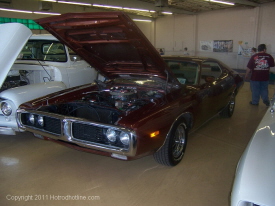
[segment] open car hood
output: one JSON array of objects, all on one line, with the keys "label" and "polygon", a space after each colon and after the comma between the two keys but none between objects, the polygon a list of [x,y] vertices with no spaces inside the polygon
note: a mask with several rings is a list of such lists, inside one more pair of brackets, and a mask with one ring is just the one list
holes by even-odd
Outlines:
[{"label": "open car hood", "polygon": [[1,68],[0,83],[0,87],[2,87],[3,83],[5,80],[7,75],[18,56],[24,46],[32,34],[31,30],[22,24],[18,23],[7,23],[5,24],[1,24],[0,27],[0,60]]},{"label": "open car hood", "polygon": [[145,75],[156,76],[165,79],[170,72],[168,67],[155,48],[130,18],[125,14],[121,12],[97,12],[93,13],[70,13],[36,20],[36,22],[47,30],[72,49],[93,67],[98,70],[105,76],[112,79],[124,75]]}]

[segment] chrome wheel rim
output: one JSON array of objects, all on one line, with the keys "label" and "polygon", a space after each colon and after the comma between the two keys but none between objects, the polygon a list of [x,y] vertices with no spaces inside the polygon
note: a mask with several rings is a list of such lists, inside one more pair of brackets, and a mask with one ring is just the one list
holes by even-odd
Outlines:
[{"label": "chrome wheel rim", "polygon": [[173,157],[176,158],[180,158],[182,156],[184,148],[186,141],[185,125],[182,122],[177,128],[175,132],[174,140],[172,148],[173,150]]}]

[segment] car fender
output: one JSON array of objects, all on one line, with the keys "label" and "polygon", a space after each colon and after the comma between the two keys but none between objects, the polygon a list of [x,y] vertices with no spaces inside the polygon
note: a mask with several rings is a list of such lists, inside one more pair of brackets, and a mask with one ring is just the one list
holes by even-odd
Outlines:
[{"label": "car fender", "polygon": [[8,100],[12,101],[17,110],[19,105],[23,103],[39,97],[62,90],[67,88],[65,84],[62,82],[53,81],[51,82],[47,82],[29,85],[18,87],[6,90],[2,92],[1,91],[0,97],[1,99]]},{"label": "car fender", "polygon": [[171,125],[169,129],[169,132],[167,133],[162,145],[156,150],[159,151],[164,145],[169,136],[170,133],[176,122],[181,121],[183,121],[184,120],[186,124],[186,129],[188,133],[191,128],[192,128],[193,124],[193,117],[192,113],[188,112],[187,112],[180,114],[174,121]]}]

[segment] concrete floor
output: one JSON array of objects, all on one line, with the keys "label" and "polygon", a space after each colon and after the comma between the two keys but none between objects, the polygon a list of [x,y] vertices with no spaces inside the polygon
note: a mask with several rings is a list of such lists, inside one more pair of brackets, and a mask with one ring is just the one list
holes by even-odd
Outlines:
[{"label": "concrete floor", "polygon": [[[0,205],[7,206],[26,205],[30,206],[53,205],[80,206],[84,205],[121,206],[158,206],[162,205],[211,206],[229,206],[230,193],[234,177],[235,169],[239,159],[253,133],[268,108],[261,102],[259,106],[253,106],[248,104],[251,98],[249,84],[245,83],[237,98],[235,112],[231,119],[216,117],[201,128],[190,135],[185,157],[181,163],[175,167],[167,167],[157,164],[151,156],[128,162],[78,151],[47,141],[37,139],[30,133],[23,133],[16,136],[0,136]],[[273,85],[270,85],[270,95],[274,92]]]}]

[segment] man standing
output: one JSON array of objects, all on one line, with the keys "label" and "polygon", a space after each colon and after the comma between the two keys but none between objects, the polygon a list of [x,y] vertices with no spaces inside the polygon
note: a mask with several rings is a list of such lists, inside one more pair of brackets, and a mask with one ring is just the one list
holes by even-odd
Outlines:
[{"label": "man standing", "polygon": [[266,45],[261,43],[258,47],[258,53],[254,54],[250,59],[247,65],[246,76],[245,74],[245,79],[248,79],[249,73],[251,73],[251,77],[250,81],[252,92],[252,101],[249,103],[253,105],[258,105],[259,103],[260,97],[262,98],[264,105],[265,103],[268,107],[269,105],[268,89],[269,79],[269,73],[270,67],[274,67],[274,59],[270,54],[266,53]]}]

